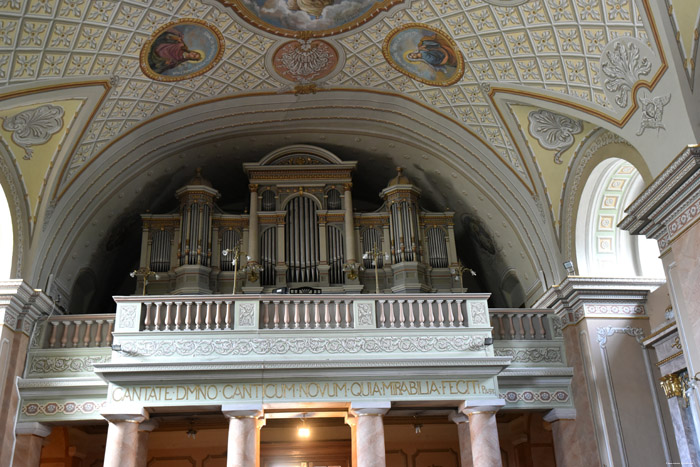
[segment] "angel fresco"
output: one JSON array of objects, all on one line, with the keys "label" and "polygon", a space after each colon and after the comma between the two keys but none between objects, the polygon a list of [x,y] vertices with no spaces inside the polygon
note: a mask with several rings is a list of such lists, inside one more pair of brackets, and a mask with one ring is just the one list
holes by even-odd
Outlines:
[{"label": "angel fresco", "polygon": [[287,5],[290,11],[304,11],[313,19],[321,17],[324,8],[333,4],[335,0],[287,0]]}]

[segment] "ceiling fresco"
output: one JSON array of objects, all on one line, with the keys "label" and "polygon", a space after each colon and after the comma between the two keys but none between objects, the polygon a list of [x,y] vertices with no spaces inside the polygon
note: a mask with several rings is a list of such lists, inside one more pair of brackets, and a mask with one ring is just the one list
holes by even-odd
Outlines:
[{"label": "ceiling fresco", "polygon": [[[601,58],[608,43],[622,37],[633,38],[643,47],[653,47],[635,3],[629,0],[535,0],[515,8],[470,0],[459,2],[444,0],[435,2],[409,1],[391,7],[384,3],[372,3],[377,10],[388,9],[353,30],[339,32],[326,41],[340,53],[336,71],[315,79],[309,72],[296,73],[300,84],[316,79],[314,91],[332,88],[359,88],[399,94],[439,110],[483,139],[522,182],[531,187],[532,179],[492,103],[488,92],[494,83],[510,83],[567,95],[585,103],[591,108],[617,110],[603,84],[607,77],[601,72]],[[193,0],[120,1],[100,0],[0,0],[0,83],[11,84],[66,77],[108,76],[113,78],[113,89],[70,160],[60,183],[62,189],[110,142],[137,125],[171,109],[218,96],[270,92],[294,92],[294,87],[284,73],[272,66],[272,55],[282,45],[274,28],[257,29],[234,12],[233,5]],[[221,60],[206,63],[213,66],[203,74],[181,72],[187,79],[166,82],[162,73],[146,74],[151,68],[147,61],[156,33],[173,21],[198,20],[211,31],[219,31],[223,40],[220,46]],[[414,22],[454,42],[454,57],[464,59],[464,71],[460,80],[448,85],[460,71],[437,71],[442,75],[430,85],[411,77],[419,74],[388,61],[382,52],[386,37]],[[314,54],[297,57],[304,70],[319,64]],[[188,68],[204,67],[199,59],[183,64]],[[417,60],[404,66],[431,67],[423,60]],[[325,7],[320,18],[326,18],[335,5]],[[178,74],[182,64],[163,73]]]},{"label": "ceiling fresco", "polygon": [[[11,154],[0,168],[4,178],[15,177],[31,235],[68,209],[62,205],[79,200],[83,192],[97,190],[96,179],[112,172],[133,182],[138,175],[127,172],[143,157],[170,157],[161,153],[166,144],[180,155],[157,163],[158,171],[179,169],[183,157],[227,158],[236,162],[252,156],[245,151],[267,151],[267,140],[281,144],[303,133],[311,143],[361,151],[390,165],[399,163],[435,184],[435,198],[490,228],[498,242],[520,252],[521,259],[509,260],[525,281],[528,295],[534,297],[539,283],[554,282],[559,258],[551,259],[543,250],[557,249],[562,219],[571,219],[567,184],[579,181],[577,160],[602,128],[616,135],[615,145],[636,134],[646,138],[673,133],[678,125],[668,124],[681,100],[671,95],[667,83],[656,89],[670,67],[662,41],[674,27],[688,74],[694,69],[698,9],[671,0],[595,0],[0,0],[0,150]],[[212,140],[193,151],[180,133]],[[220,146],[229,138],[236,147]],[[283,135],[291,127],[300,133]],[[333,141],[324,137],[332,129]]]}]

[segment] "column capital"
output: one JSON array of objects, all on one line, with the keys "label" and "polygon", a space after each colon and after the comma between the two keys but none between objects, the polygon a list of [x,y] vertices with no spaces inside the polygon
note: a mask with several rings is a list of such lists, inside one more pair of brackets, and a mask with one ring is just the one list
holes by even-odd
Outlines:
[{"label": "column capital", "polygon": [[21,422],[16,424],[15,433],[18,435],[31,435],[43,438],[48,437],[52,430],[52,427],[41,423],[35,422]]},{"label": "column capital", "polygon": [[450,414],[449,413],[448,420],[451,421],[456,424],[468,423],[468,418],[465,414],[458,412],[454,412]]},{"label": "column capital", "polygon": [[350,183],[344,183],[343,186],[344,191],[347,192],[352,190],[352,183],[348,182]]},{"label": "column capital", "polygon": [[349,413],[355,416],[382,416],[386,414],[391,407],[391,402],[387,401],[380,401],[376,402],[352,402],[350,408]]},{"label": "column capital", "polygon": [[550,423],[561,420],[574,420],[576,417],[576,408],[556,408],[551,410],[546,414],[544,415],[543,420]]},{"label": "column capital", "polygon": [[138,431],[143,432],[151,432],[156,429],[159,425],[159,420],[155,419],[149,419],[139,424]]},{"label": "column capital", "polygon": [[142,406],[122,405],[117,406],[106,406],[99,414],[109,422],[114,423],[122,422],[139,423],[149,419],[149,414]]},{"label": "column capital", "polygon": [[249,184],[249,188],[250,192],[257,192],[259,188],[259,185],[257,184]]},{"label": "column capital", "polygon": [[263,414],[262,404],[248,404],[242,403],[240,404],[230,404],[222,405],[222,411],[225,416],[230,419],[235,418],[260,418]]},{"label": "column capital", "polygon": [[479,413],[492,413],[494,414],[499,410],[505,406],[505,399],[493,398],[491,399],[472,399],[464,401],[458,408],[458,412],[467,415]]}]

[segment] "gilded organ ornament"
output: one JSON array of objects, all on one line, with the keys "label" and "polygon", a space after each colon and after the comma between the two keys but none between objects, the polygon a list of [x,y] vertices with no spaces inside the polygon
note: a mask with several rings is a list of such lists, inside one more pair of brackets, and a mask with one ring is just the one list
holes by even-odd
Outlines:
[{"label": "gilded organ ornament", "polygon": [[452,38],[442,31],[424,24],[410,23],[395,29],[388,34],[384,42],[382,51],[385,58],[392,67],[415,80],[429,85],[440,86],[447,86],[458,82],[464,74],[464,60],[458,46]]}]

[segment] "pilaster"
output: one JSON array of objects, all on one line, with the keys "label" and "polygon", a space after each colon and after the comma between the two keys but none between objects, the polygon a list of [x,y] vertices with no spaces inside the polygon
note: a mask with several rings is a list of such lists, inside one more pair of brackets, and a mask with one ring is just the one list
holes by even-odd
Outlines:
[{"label": "pilaster", "polygon": [[51,427],[40,423],[30,422],[18,423],[15,430],[16,436],[16,442],[12,465],[14,467],[39,467],[40,465],[42,447],[45,439],[52,431]]}]

